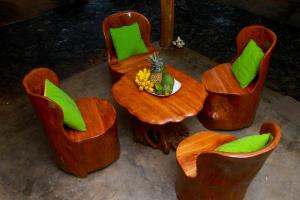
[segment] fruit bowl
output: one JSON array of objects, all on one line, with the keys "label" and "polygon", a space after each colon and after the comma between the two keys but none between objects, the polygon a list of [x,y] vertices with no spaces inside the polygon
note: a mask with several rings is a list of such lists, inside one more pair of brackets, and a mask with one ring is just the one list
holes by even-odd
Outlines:
[{"label": "fruit bowl", "polygon": [[149,93],[156,96],[164,97],[169,96],[177,92],[181,87],[181,83],[175,79],[174,78],[174,83],[172,91],[173,92],[169,95],[164,95],[156,94],[155,92],[151,92],[147,91]]}]

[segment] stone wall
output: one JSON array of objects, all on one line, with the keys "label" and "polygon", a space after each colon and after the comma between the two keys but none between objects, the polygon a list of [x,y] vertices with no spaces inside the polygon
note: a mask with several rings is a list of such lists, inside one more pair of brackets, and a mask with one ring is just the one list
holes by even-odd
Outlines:
[{"label": "stone wall", "polygon": [[[257,15],[266,17],[275,20],[299,27],[300,27],[300,0],[213,0],[213,1],[229,5],[243,9],[251,12]],[[74,2],[76,0],[14,0],[16,1],[8,0],[0,0],[0,26],[36,16],[37,16],[53,8],[58,6],[63,5]],[[86,1],[84,0],[78,0],[81,1]],[[197,1],[199,0],[192,0]]]},{"label": "stone wall", "polygon": [[14,0],[16,1],[10,0],[0,0],[0,26],[16,22],[22,20],[34,17],[42,14],[56,7],[64,5],[71,3],[72,3],[76,0]]},{"label": "stone wall", "polygon": [[247,10],[257,15],[269,18],[278,21],[282,22],[295,26],[300,27],[300,0],[213,0],[213,1],[236,7]]}]

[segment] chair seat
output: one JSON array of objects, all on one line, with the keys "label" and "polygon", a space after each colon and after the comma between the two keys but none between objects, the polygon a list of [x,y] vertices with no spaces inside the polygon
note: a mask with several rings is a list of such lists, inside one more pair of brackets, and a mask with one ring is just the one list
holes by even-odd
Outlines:
[{"label": "chair seat", "polygon": [[278,145],[281,137],[281,130],[279,125],[274,123],[264,123],[261,127],[259,132],[262,133],[268,132],[272,134],[272,139],[265,148],[255,152],[243,153],[230,153],[214,151],[216,147],[225,143],[235,140],[234,136],[209,132],[198,133],[187,138],[182,141],[177,148],[176,155],[178,167],[176,177],[176,194],[179,200],[206,200],[210,199],[219,200],[243,200],[250,184],[263,165],[270,154]]},{"label": "chair seat", "polygon": [[205,152],[214,151],[214,149],[224,143],[234,140],[236,138],[233,136],[224,134],[220,134],[212,132],[203,131],[195,134],[183,140],[178,146],[176,152],[176,158],[178,163],[186,175],[186,176],[191,177],[196,177],[197,175],[197,166],[196,164],[197,158],[201,153]]},{"label": "chair seat", "polygon": [[225,63],[223,64],[217,65],[217,66],[207,71],[202,75],[201,79],[205,86],[208,91],[212,92],[225,94],[242,95],[249,94],[249,92],[247,88],[245,89],[241,88],[238,82],[234,76],[231,70],[231,64],[229,63]]},{"label": "chair seat", "polygon": [[83,118],[86,124],[87,129],[84,133],[67,127],[65,129],[66,135],[70,140],[74,142],[78,142],[100,136],[106,133],[106,131],[114,125],[116,118],[116,112],[113,106],[109,101],[97,98],[92,97],[90,98],[86,98],[80,99],[76,101],[77,105],[79,108]]},{"label": "chair seat", "polygon": [[111,69],[121,74],[124,74],[132,70],[138,69],[140,68],[149,67],[150,65],[148,61],[149,56],[154,52],[152,52],[150,53],[143,54],[132,56],[126,59],[121,61],[117,61],[115,65],[111,65]]}]

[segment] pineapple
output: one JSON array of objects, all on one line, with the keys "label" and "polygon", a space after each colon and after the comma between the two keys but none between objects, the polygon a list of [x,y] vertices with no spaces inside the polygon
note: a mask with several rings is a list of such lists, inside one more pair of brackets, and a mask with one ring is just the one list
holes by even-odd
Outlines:
[{"label": "pineapple", "polygon": [[150,70],[151,72],[149,80],[154,84],[157,83],[161,83],[162,79],[162,72],[163,64],[164,66],[162,59],[157,55],[159,54],[155,53],[151,55],[149,59],[150,66]]}]

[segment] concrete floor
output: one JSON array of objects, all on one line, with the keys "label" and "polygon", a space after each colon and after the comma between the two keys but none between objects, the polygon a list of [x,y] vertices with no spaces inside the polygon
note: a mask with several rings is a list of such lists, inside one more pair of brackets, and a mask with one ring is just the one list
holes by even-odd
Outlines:
[{"label": "concrete floor", "polygon": [[[52,160],[52,154],[41,126],[36,117],[28,100],[23,96],[8,104],[0,106],[0,198],[2,200],[46,199],[73,200],[154,200],[175,200],[176,196],[174,188],[176,169],[175,153],[171,152],[168,156],[159,151],[133,142],[131,133],[132,127],[132,120],[127,112],[115,103],[111,95],[111,84],[107,64],[99,59],[92,63],[88,63],[89,69],[62,81],[62,88],[75,98],[90,96],[97,96],[108,99],[115,104],[118,114],[118,124],[121,147],[121,154],[119,160],[103,170],[92,173],[85,179],[80,179],[68,174],[57,168]],[[300,103],[290,97],[281,95],[265,87],[254,124],[250,127],[243,130],[228,132],[240,137],[244,135],[257,133],[261,124],[267,121],[276,121],[282,126],[283,136],[279,146],[268,159],[265,164],[248,189],[245,200],[298,200],[300,193],[300,118],[299,114],[300,108]],[[164,60],[198,79],[201,73],[216,64],[205,57],[189,49],[167,49],[161,51]],[[206,129],[193,117],[184,121],[192,133]]]}]

